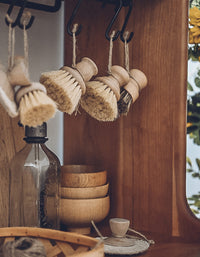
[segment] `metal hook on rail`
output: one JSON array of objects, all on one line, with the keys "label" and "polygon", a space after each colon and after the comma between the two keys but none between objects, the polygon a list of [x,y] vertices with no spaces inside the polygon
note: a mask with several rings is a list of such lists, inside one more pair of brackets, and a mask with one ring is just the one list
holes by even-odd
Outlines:
[{"label": "metal hook on rail", "polygon": [[[74,9],[70,18],[67,24],[67,31],[70,36],[73,36],[73,31],[72,33],[70,26],[71,28],[74,19],[80,6],[82,0],[79,0],[77,3],[77,4]],[[79,35],[81,31],[82,27],[82,25],[79,25],[75,34],[75,36]]]},{"label": "metal hook on rail", "polygon": [[[125,40],[123,35],[125,31],[130,15],[132,10],[133,5],[132,4],[132,0],[130,0],[129,5],[128,4],[129,8],[128,12],[125,18],[124,25],[123,23],[122,29],[120,34],[120,38],[125,44]],[[127,43],[130,42],[134,34],[135,33],[131,32],[128,39],[126,41]]]},{"label": "metal hook on rail", "polygon": [[[114,23],[117,18],[117,16],[118,16],[121,9],[123,5],[123,1],[121,0],[119,2],[119,6],[117,7],[114,15],[111,20],[111,21],[108,26],[106,30],[105,35],[106,39],[110,41],[110,37],[111,29]],[[113,41],[117,39],[120,33],[120,31],[117,31],[115,35],[112,40]]]},{"label": "metal hook on rail", "polygon": [[9,26],[10,24],[11,23],[11,27],[13,28],[14,27],[18,24],[19,14],[18,15],[15,21],[13,22],[12,23],[9,21],[7,16],[9,16],[9,18],[12,12],[14,7],[17,0],[13,0],[10,5],[7,11],[7,13],[5,19],[6,24]]},{"label": "metal hook on rail", "polygon": [[[27,0],[24,0],[23,5],[20,9],[19,13],[18,17],[19,16],[18,22],[18,26],[22,29],[24,29],[24,24],[21,23],[21,19],[23,15],[24,10],[26,6]],[[26,30],[30,28],[32,25],[35,18],[36,17],[31,15],[30,19],[27,25],[25,25],[25,28]]]},{"label": "metal hook on rail", "polygon": [[[18,13],[17,17],[15,21],[11,23],[11,26],[12,28],[16,26],[17,24],[22,30],[23,28],[23,24],[21,24],[21,21],[20,21],[22,17],[24,10],[26,6],[27,0],[24,0],[23,3],[23,4]],[[10,15],[12,12],[14,5],[15,7],[16,0],[13,0],[11,4],[8,9],[7,14],[10,18]],[[31,27],[35,18],[36,17],[32,16],[31,17],[28,24],[25,27],[25,29],[27,29]],[[6,15],[5,20],[6,24],[9,26],[10,23],[7,16]]]}]

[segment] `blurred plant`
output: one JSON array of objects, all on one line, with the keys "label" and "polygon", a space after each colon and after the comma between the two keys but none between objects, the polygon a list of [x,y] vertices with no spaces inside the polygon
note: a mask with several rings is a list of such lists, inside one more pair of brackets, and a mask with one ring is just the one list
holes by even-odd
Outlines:
[{"label": "blurred plant", "polygon": [[[193,195],[189,197],[187,197],[188,203],[192,211],[195,215],[199,215],[200,213],[200,190],[198,193]],[[188,165],[187,172],[191,173],[191,175],[193,178],[197,178],[200,179],[200,159],[197,158],[195,159],[198,169],[196,172],[193,168],[192,163],[189,157],[188,156],[186,160]]]},{"label": "blurred plant", "polygon": [[[200,0],[190,0],[189,21],[189,38],[188,55],[188,59],[196,62],[200,62]],[[200,91],[194,89],[192,85],[188,82],[187,88],[188,92],[193,94],[188,98],[187,103],[187,133],[192,140],[194,144],[200,145]],[[195,215],[200,215],[200,192],[189,197],[187,197],[188,203],[191,209]],[[194,178],[200,179],[200,159],[196,158],[195,160],[197,168],[197,170],[194,169],[191,161],[189,157],[187,157],[187,172]],[[200,69],[196,75],[194,79],[195,88],[200,89]]]}]

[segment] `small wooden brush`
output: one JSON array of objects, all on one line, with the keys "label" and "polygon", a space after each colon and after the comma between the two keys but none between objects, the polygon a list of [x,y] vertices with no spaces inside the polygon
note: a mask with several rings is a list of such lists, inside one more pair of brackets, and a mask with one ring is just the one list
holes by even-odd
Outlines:
[{"label": "small wooden brush", "polygon": [[14,87],[17,85],[23,86],[27,86],[31,84],[29,77],[28,69],[26,63],[25,65],[25,61],[24,57],[20,56],[15,56],[14,59],[14,63],[11,69],[9,69],[7,73],[8,79],[11,85]]},{"label": "small wooden brush", "polygon": [[98,73],[98,69],[96,65],[90,58],[84,57],[80,62],[76,64],[73,68],[65,66],[61,68],[61,69],[57,71],[45,72],[41,74],[40,81],[47,89],[47,95],[55,101],[59,110],[66,113],[71,114],[77,109],[80,100],[82,95],[85,94],[86,89],[85,82],[90,80],[94,76]]},{"label": "small wooden brush", "polygon": [[130,79],[128,83],[128,84],[121,88],[120,97],[120,98],[117,104],[118,104],[118,110],[120,115],[127,115],[127,114],[129,111],[131,104],[132,104],[136,101],[139,96],[139,92],[145,87],[147,86],[147,78],[143,72],[137,69],[133,69],[129,71]]},{"label": "small wooden brush", "polygon": [[22,87],[17,91],[16,96],[16,101],[19,105],[19,108],[20,122],[25,126],[35,127],[42,124],[44,122],[45,122],[54,116],[56,112],[56,105],[54,101],[46,95],[46,91],[45,87],[41,84],[37,82],[33,82],[30,86],[26,87]]},{"label": "small wooden brush", "polygon": [[94,81],[86,82],[86,94],[82,97],[81,101],[81,105],[84,110],[91,116],[96,119],[100,121],[114,121],[118,116],[118,111],[117,102],[120,98],[120,87],[128,83],[129,75],[127,71],[123,67],[115,65],[110,68],[111,75],[102,77],[97,77]]},{"label": "small wooden brush", "polygon": [[13,118],[18,116],[19,113],[18,112],[17,104],[15,103],[14,94],[14,90],[10,84],[6,74],[3,70],[3,69],[0,68],[0,103],[4,108],[8,114],[9,116]]}]

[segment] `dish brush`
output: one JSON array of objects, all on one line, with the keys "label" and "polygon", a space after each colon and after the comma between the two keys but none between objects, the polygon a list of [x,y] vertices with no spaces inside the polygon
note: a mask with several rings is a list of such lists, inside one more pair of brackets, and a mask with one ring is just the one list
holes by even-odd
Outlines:
[{"label": "dish brush", "polygon": [[11,118],[17,117],[18,115],[18,110],[17,105],[14,99],[14,90],[10,84],[8,80],[7,75],[3,70],[1,66],[0,69],[0,102],[3,107]]},{"label": "dish brush", "polygon": [[130,79],[128,83],[128,84],[121,88],[120,98],[117,104],[118,104],[119,115],[120,114],[127,115],[127,114],[129,111],[131,104],[132,104],[136,101],[139,96],[139,92],[144,88],[147,86],[147,78],[145,74],[141,71],[137,69],[132,69],[129,71]]},{"label": "dish brush", "polygon": [[15,56],[14,58],[14,62],[12,68],[9,69],[7,73],[8,79],[11,85],[14,86],[18,85],[22,86],[26,86],[31,84],[29,77],[28,69],[26,63],[25,65],[25,61],[24,57],[20,56]]},{"label": "dish brush", "polygon": [[46,95],[46,89],[41,83],[37,82],[33,82],[30,86],[26,87],[22,87],[17,91],[16,96],[16,101],[19,105],[19,109],[20,121],[24,126],[30,126],[35,127],[42,124],[44,122],[45,122],[54,116],[56,112],[56,105],[54,101]]},{"label": "dish brush", "polygon": [[96,65],[90,58],[85,57],[81,59],[81,62],[77,63],[73,68],[66,66],[62,67],[61,69],[57,71],[45,72],[41,74],[40,81],[46,88],[48,96],[54,100],[57,104],[57,108],[61,111],[66,113],[71,114],[75,111],[78,105],[82,95],[85,94],[86,89],[85,82],[90,80],[94,76],[98,73],[98,69]]},{"label": "dish brush", "polygon": [[97,77],[94,81],[86,82],[86,94],[82,96],[81,103],[81,107],[91,116],[96,119],[100,121],[114,121],[118,116],[118,109],[117,102],[120,98],[120,87],[128,83],[129,79],[129,75],[127,71],[123,67],[116,65],[110,67],[110,75],[102,77]]}]

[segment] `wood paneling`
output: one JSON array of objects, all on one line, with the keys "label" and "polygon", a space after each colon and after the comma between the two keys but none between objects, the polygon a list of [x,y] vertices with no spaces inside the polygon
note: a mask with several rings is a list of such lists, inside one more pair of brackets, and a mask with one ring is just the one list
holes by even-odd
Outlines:
[{"label": "wood paneling", "polygon": [[3,108],[0,105],[0,115],[1,119],[0,126],[0,178],[0,227],[3,227],[8,226],[9,218],[9,186],[10,182],[9,175],[9,163],[17,151],[18,151],[23,147],[24,143],[22,139],[23,138],[24,130],[17,125],[18,119],[19,118],[13,119],[9,118],[9,117]]},{"label": "wood paneling", "polygon": [[[167,240],[173,235],[181,236],[193,241],[199,237],[200,228],[199,221],[193,217],[188,209],[185,198],[185,168],[186,120],[186,90],[187,68],[187,15],[188,1],[176,0],[135,0],[133,11],[128,24],[128,31],[134,31],[134,37],[129,44],[130,52],[130,68],[139,68],[148,76],[148,86],[142,91],[138,100],[131,108],[127,116],[122,116],[114,122],[99,122],[92,118],[80,108],[78,115],[65,115],[64,120],[64,164],[98,164],[105,167],[108,171],[108,175],[111,186],[111,208],[110,217],[123,217],[131,220],[131,226],[139,230],[152,232],[163,235]],[[108,4],[103,9],[99,2],[93,0],[84,1],[77,14],[76,21],[83,26],[81,34],[77,36],[77,62],[82,56],[87,56],[93,59],[99,68],[99,75],[106,74],[108,62],[108,55],[109,43],[105,38],[104,33],[113,13],[114,7]],[[124,65],[124,44],[118,39],[114,42],[113,55],[113,64]],[[65,39],[65,65],[71,66],[72,61],[72,39],[66,32]],[[73,0],[69,0],[66,5],[65,12],[66,25],[75,3]],[[121,28],[126,12],[123,8],[115,28]]]}]

